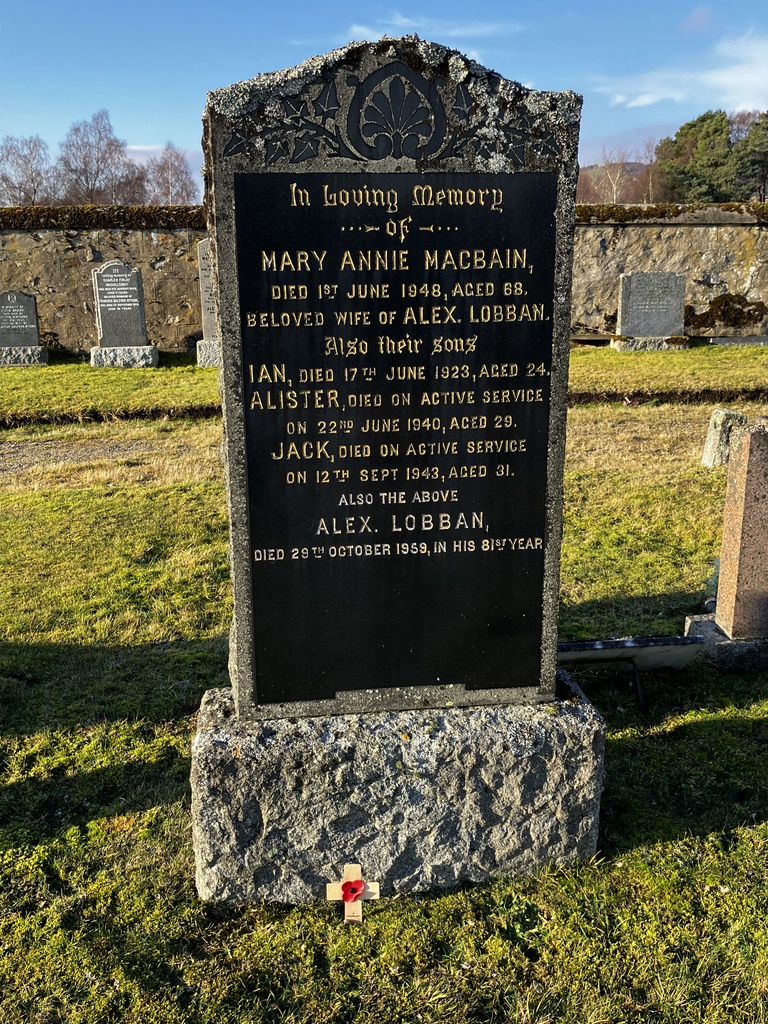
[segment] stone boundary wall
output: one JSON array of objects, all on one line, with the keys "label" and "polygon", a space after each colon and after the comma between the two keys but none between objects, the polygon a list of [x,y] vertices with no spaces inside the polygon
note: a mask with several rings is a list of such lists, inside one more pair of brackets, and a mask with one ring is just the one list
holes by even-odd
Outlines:
[{"label": "stone boundary wall", "polygon": [[[100,209],[98,222],[123,226],[77,226],[89,218],[60,218],[62,226],[35,227],[32,217],[20,222],[20,210],[0,210],[0,291],[15,290],[36,294],[42,342],[50,348],[87,353],[97,338],[91,270],[101,263],[118,258],[141,270],[149,341],[165,352],[193,351],[202,334],[196,243],[206,236],[200,208],[193,208],[185,222],[202,226],[174,227],[170,217],[159,219],[159,226],[130,227],[126,212],[136,208]],[[768,303],[768,205],[682,207],[577,207],[574,257],[572,322],[577,331],[610,332],[618,308],[619,275],[643,270],[686,273],[686,302],[703,314],[713,299],[724,294],[744,296],[748,301]],[[746,328],[721,324],[697,334],[768,334],[767,316]],[[40,213],[40,224],[57,224],[56,215],[67,212],[53,209]]]},{"label": "stone boundary wall", "polygon": [[120,259],[141,270],[149,342],[164,351],[193,351],[195,342],[202,337],[202,329],[196,244],[207,235],[204,229],[181,228],[152,230],[127,229],[0,231],[0,290],[18,290],[36,295],[41,341],[51,349],[63,348],[72,352],[88,352],[98,341],[91,269],[111,260]]},{"label": "stone boundary wall", "polygon": [[[707,313],[712,301],[720,296],[743,296],[751,303],[768,303],[768,205],[755,203],[748,207],[726,204],[722,206],[684,207],[577,207],[572,298],[572,324],[575,329],[610,333],[615,327],[619,293],[619,276],[623,273],[665,271],[686,274],[685,303],[694,307],[697,314]],[[763,335],[768,333],[768,315],[747,325],[722,323],[688,332],[704,336]]]}]

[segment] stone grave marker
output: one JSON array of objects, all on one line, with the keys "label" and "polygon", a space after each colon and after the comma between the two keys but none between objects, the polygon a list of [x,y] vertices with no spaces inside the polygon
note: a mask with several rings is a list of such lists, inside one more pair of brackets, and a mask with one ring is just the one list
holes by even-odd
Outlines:
[{"label": "stone grave marker", "polygon": [[678,348],[684,345],[684,315],[685,275],[665,272],[621,274],[617,324],[617,334],[622,337],[611,343],[620,350],[633,349],[659,349]]},{"label": "stone grave marker", "polygon": [[764,671],[768,666],[768,498],[768,419],[762,418],[752,425],[733,428],[731,436],[721,553],[719,561],[715,613],[690,616],[686,619],[686,634],[703,637],[706,654],[721,669],[727,671]]},{"label": "stone grave marker", "polygon": [[92,270],[92,275],[96,307],[96,319],[98,334],[97,346],[91,349],[91,366],[144,367],[158,365],[158,352],[156,346],[150,344],[147,337],[142,283],[140,271],[119,260],[114,260]]},{"label": "stone grave marker", "polygon": [[221,345],[216,310],[216,300],[213,279],[210,250],[210,239],[202,239],[197,246],[200,288],[200,292],[203,338],[197,345],[197,361],[200,366],[218,366],[220,362],[220,349]]},{"label": "stone grave marker", "polygon": [[747,419],[746,415],[735,410],[715,409],[711,415],[701,461],[702,465],[708,468],[714,468],[728,462],[730,449],[731,436],[734,428],[746,425]]},{"label": "stone grave marker", "polygon": [[34,295],[16,291],[0,292],[0,366],[23,365],[40,365],[48,362],[48,350],[40,344],[36,300]]},{"label": "stone grave marker", "polygon": [[731,447],[715,622],[730,639],[768,639],[768,425],[763,422],[734,431]]},{"label": "stone grave marker", "polygon": [[[203,701],[193,753],[193,824],[199,893],[210,901],[319,899],[317,878],[358,849],[374,876],[403,891],[528,870],[537,863],[588,855],[594,850],[602,772],[602,723],[582,697],[571,706],[556,694],[557,622],[571,274],[579,96],[529,91],[443,47],[414,38],[348,46],[294,68],[209,94],[205,118],[207,176],[211,183],[209,236],[215,239],[234,603],[229,665],[233,691],[210,691]],[[485,777],[504,780],[487,799],[480,795]],[[422,842],[430,834],[442,835],[438,850]],[[528,770],[535,746],[543,772]]]}]

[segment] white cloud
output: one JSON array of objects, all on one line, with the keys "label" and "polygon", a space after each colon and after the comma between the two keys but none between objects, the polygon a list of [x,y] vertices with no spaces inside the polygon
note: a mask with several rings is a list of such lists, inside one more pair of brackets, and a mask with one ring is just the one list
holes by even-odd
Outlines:
[{"label": "white cloud", "polygon": [[707,106],[733,110],[768,109],[768,37],[749,33],[739,38],[724,39],[715,47],[712,54],[699,58],[695,69],[663,68],[631,76],[611,78],[602,76],[597,79],[596,91],[610,96],[612,104],[629,108],[646,107],[665,101],[677,103],[695,102],[703,108]]}]

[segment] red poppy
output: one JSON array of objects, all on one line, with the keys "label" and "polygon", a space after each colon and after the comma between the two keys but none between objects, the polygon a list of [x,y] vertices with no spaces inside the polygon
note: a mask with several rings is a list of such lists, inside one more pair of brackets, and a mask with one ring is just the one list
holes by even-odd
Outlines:
[{"label": "red poppy", "polygon": [[365,887],[365,882],[361,879],[354,881],[346,881],[342,883],[342,897],[343,901],[349,903],[354,902],[360,898],[364,891]]}]

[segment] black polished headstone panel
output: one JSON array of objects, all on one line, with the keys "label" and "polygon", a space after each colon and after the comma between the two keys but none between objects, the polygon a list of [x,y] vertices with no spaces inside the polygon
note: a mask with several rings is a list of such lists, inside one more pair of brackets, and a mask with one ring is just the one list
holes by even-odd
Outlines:
[{"label": "black polished headstone panel", "polygon": [[234,600],[230,669],[239,717],[272,717],[549,700],[554,698],[573,227],[580,100],[575,94],[532,92],[437,44],[410,38],[357,44],[210,94],[204,121],[211,253],[222,346],[221,370]]},{"label": "black polished headstone panel", "polygon": [[0,347],[34,347],[39,345],[39,336],[37,310],[35,296],[17,291],[0,293]]},{"label": "black polished headstone panel", "polygon": [[105,347],[134,347],[148,344],[141,276],[140,271],[116,259],[92,271],[96,304],[98,334],[98,345]]},{"label": "black polished headstone panel", "polygon": [[356,182],[337,174],[243,174],[235,179],[237,254],[242,336],[258,703],[331,699],[337,691],[431,684],[478,688],[537,686],[541,669],[542,604],[553,303],[556,178],[554,174],[405,174],[371,174]]}]

